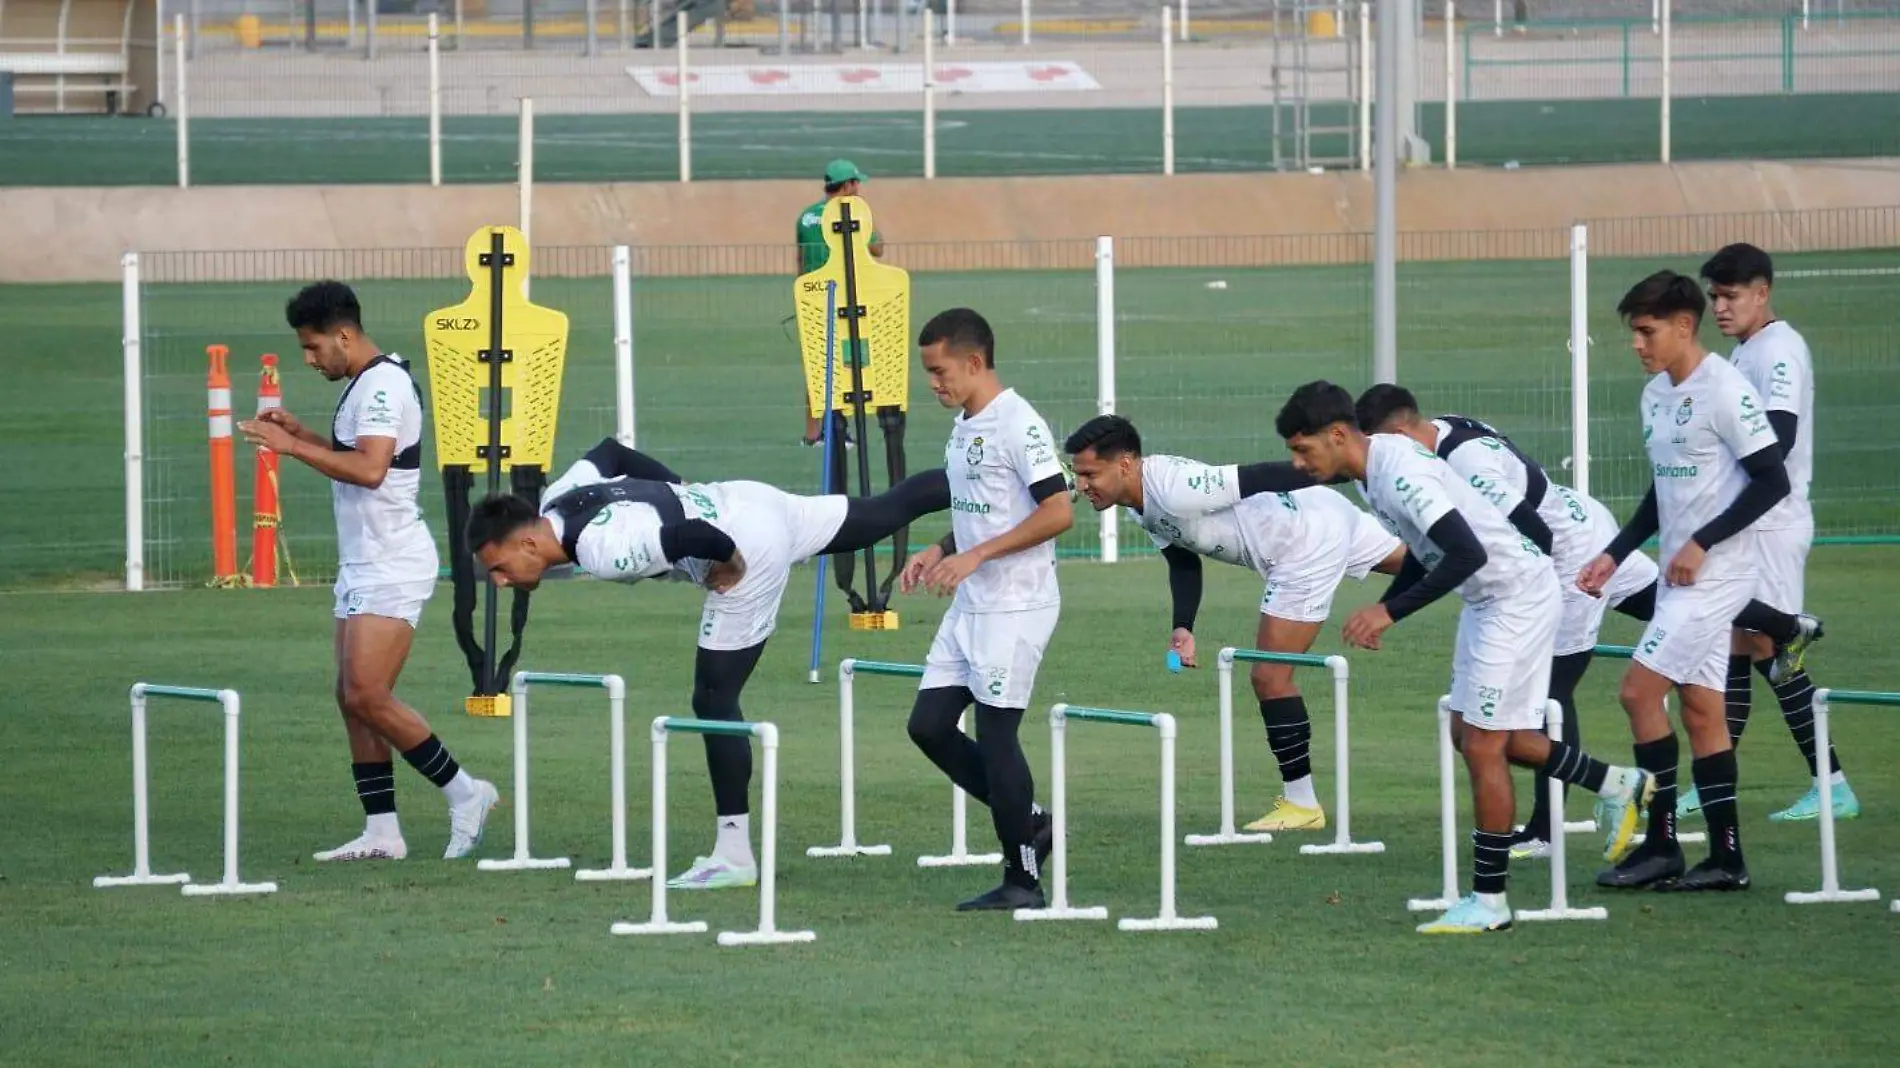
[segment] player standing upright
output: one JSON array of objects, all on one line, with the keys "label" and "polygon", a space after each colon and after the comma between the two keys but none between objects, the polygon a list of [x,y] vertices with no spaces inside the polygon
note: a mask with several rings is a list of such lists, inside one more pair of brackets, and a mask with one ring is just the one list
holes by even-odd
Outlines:
[{"label": "player standing upright", "polygon": [[[906,593],[922,585],[955,597],[932,643],[909,722],[909,735],[926,756],[966,793],[988,806],[1005,858],[1001,885],[958,906],[959,911],[1044,907],[1039,865],[1047,844],[1047,819],[1034,802],[1034,780],[1018,736],[1039,666],[1058,619],[1060,603],[1054,541],[1074,523],[1069,482],[1047,423],[1025,399],[1003,385],[995,369],[995,340],[990,326],[980,313],[956,307],[932,317],[919,334],[921,358],[933,391],[945,408],[959,409],[944,455],[951,493],[952,531],[947,538],[910,559],[900,577]],[[958,729],[958,719],[975,703],[975,740]]]},{"label": "player standing upright", "polygon": [[[1759,563],[1754,524],[1789,492],[1789,480],[1775,433],[1756,391],[1733,365],[1703,349],[1696,335],[1706,304],[1694,279],[1664,269],[1636,284],[1617,305],[1644,370],[1651,374],[1639,406],[1653,482],[1637,510],[1604,553],[1585,567],[1577,582],[1586,592],[1601,592],[1622,560],[1651,535],[1660,532],[1660,558],[1667,561],[1654,612],[1622,683],[1620,697],[1631,722],[1637,763],[1661,782],[1643,846],[1597,878],[1600,885],[1693,891],[1746,889],[1750,882],[1741,847],[1735,802],[1737,765],[1722,709],[1733,621],[1753,596]],[[1679,693],[1682,720],[1694,754],[1691,769],[1709,831],[1710,857],[1687,872],[1676,834],[1675,798],[1678,745],[1663,702],[1672,687]]]},{"label": "player standing upright", "polygon": [[1353,613],[1342,630],[1350,645],[1377,650],[1385,630],[1455,589],[1463,598],[1451,684],[1452,734],[1468,769],[1474,796],[1473,890],[1438,919],[1418,926],[1425,934],[1474,934],[1506,929],[1513,923],[1506,896],[1515,796],[1510,765],[1517,763],[1598,792],[1600,824],[1610,829],[1606,854],[1619,854],[1633,834],[1637,808],[1655,792],[1655,778],[1636,769],[1610,767],[1572,746],[1548,739],[1543,730],[1552,652],[1563,608],[1557,579],[1547,557],[1430,450],[1398,434],[1365,434],[1356,426],[1353,398],[1338,385],[1318,380],[1298,388],[1275,419],[1299,468],[1325,483],[1343,475],[1358,480],[1360,492],[1384,526],[1402,537],[1409,549],[1404,568],[1380,602]]},{"label": "player standing upright", "polygon": [[464,772],[419,714],[393,695],[424,606],[434,590],[439,568],[437,552],[418,505],[423,424],[421,398],[406,360],[381,350],[362,330],[360,303],[348,286],[329,280],[305,287],[286,306],[286,322],[296,331],[306,364],[331,381],[347,381],[325,439],[279,408],[238,426],[251,443],[298,460],[332,480],[339,558],[335,608],[336,697],[346,725],[357,792],[367,818],[364,833],[339,848],[314,854],[319,862],[404,858],[408,851],[397,820],[391,748],[442,791],[449,804],[451,829],[444,859],[467,857],[479,842],[498,793],[495,787]]},{"label": "player standing upright", "polygon": [[[1333,488],[1318,486],[1283,463],[1214,466],[1176,456],[1143,454],[1139,431],[1121,415],[1100,415],[1087,421],[1066,439],[1078,490],[1100,511],[1117,505],[1131,509],[1167,562],[1174,614],[1170,644],[1185,667],[1197,667],[1194,628],[1202,593],[1201,556],[1257,570],[1265,581],[1254,647],[1274,652],[1307,653],[1329,614],[1335,590],[1345,576],[1360,580],[1374,570],[1396,575],[1406,554],[1402,542]],[[1250,673],[1270,748],[1280,769],[1284,791],[1269,812],[1244,828],[1249,832],[1319,831],[1327,821],[1314,786],[1310,757],[1311,722],[1290,664],[1255,663]]]}]

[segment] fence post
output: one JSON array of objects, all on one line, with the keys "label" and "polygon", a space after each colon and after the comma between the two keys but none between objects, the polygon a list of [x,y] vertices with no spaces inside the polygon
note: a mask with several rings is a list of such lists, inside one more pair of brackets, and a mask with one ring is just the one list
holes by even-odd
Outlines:
[{"label": "fence post", "polygon": [[[691,134],[689,90],[688,27],[686,14],[683,10],[676,13],[677,74],[678,86],[678,137],[679,181],[685,183],[691,182]],[[656,48],[658,39],[656,25],[655,32]]]},{"label": "fence post", "polygon": [[630,448],[636,447],[636,421],[633,312],[631,286],[631,263],[629,245],[614,246],[612,257],[614,325],[614,344],[616,375],[616,440]]},{"label": "fence post", "polygon": [[441,186],[441,129],[439,39],[439,19],[435,12],[428,16],[428,125],[430,186]]},{"label": "fence post", "polygon": [[[1116,406],[1116,370],[1114,238],[1103,234],[1096,239],[1097,316],[1098,338],[1098,415],[1114,414]],[[1101,563],[1114,563],[1118,561],[1117,509],[1112,506],[1099,512],[1099,550]]]},{"label": "fence post", "polygon": [[1445,67],[1445,154],[1447,170],[1456,170],[1456,120],[1457,102],[1455,9],[1453,0],[1446,0],[1444,15]]},{"label": "fence post", "polygon": [[142,334],[139,254],[127,251],[122,257],[122,313],[123,413],[125,498],[125,588],[132,593],[145,589],[145,554],[143,524]]},{"label": "fence post", "polygon": [[1570,247],[1571,305],[1569,350],[1571,358],[1571,486],[1582,494],[1590,494],[1589,374],[1588,293],[1588,225],[1579,223],[1572,226]]},{"label": "fence post", "polygon": [[188,124],[189,113],[185,21],[184,14],[175,14],[174,19],[174,57],[177,70],[176,81],[177,96],[176,103],[177,114],[175,130],[176,140],[177,180],[179,188],[189,188],[189,147]]},{"label": "fence post", "polygon": [[1672,119],[1671,114],[1672,78],[1672,36],[1671,31],[1673,0],[1660,0],[1661,75],[1660,124],[1660,162],[1667,164],[1671,162]]},{"label": "fence post", "polygon": [[1163,175],[1173,175],[1175,168],[1174,100],[1173,95],[1172,9],[1164,4],[1161,13],[1162,108],[1163,130]]},{"label": "fence post", "polygon": [[923,75],[923,122],[924,178],[933,180],[936,176],[936,154],[934,58],[935,38],[934,10],[926,3],[924,10]]}]

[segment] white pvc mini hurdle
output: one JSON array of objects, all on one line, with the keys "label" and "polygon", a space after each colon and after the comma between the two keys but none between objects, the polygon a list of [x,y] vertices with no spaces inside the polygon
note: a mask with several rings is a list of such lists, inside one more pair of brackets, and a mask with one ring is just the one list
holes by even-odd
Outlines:
[{"label": "white pvc mini hurdle", "polygon": [[651,870],[630,868],[627,862],[625,723],[625,685],[622,676],[518,671],[512,678],[512,712],[514,735],[514,856],[507,858],[482,859],[476,866],[483,871],[566,869],[572,864],[568,857],[537,858],[531,853],[530,832],[528,716],[530,687],[534,685],[604,689],[608,697],[610,728],[611,863],[607,868],[575,871],[577,881],[627,881],[652,877]]},{"label": "white pvc mini hurdle", "polygon": [[[1821,855],[1821,888],[1817,891],[1785,893],[1784,900],[1790,904],[1841,903],[1878,901],[1881,893],[1875,888],[1845,890],[1841,889],[1836,848],[1831,774],[1820,774],[1818,784],[1820,807],[1818,819]],[[1830,707],[1834,703],[1859,705],[1900,707],[1900,693],[1886,692],[1834,690],[1817,688],[1813,696],[1815,753],[1831,754]],[[1900,912],[1900,897],[1891,906],[1893,911]]]},{"label": "white pvc mini hurdle", "polygon": [[[1608,910],[1603,907],[1572,907],[1568,901],[1567,890],[1566,821],[1560,817],[1564,810],[1564,782],[1553,778],[1545,781],[1551,818],[1550,865],[1550,903],[1546,909],[1514,910],[1515,919],[1523,921],[1608,920]],[[1552,699],[1546,705],[1547,735],[1553,742],[1561,742],[1564,719],[1561,704]]]},{"label": "white pvc mini hurdle", "polygon": [[1220,650],[1217,663],[1220,745],[1220,829],[1214,834],[1189,834],[1184,841],[1192,846],[1272,842],[1273,834],[1245,832],[1237,828],[1235,796],[1234,687],[1234,665],[1236,661],[1286,664],[1327,669],[1332,680],[1335,734],[1335,834],[1333,842],[1302,845],[1300,852],[1307,855],[1384,853],[1382,842],[1354,842],[1351,837],[1349,767],[1349,664],[1343,656],[1285,653],[1227,647]]},{"label": "white pvc mini hurdle", "polygon": [[782,931],[775,926],[775,876],[777,849],[778,730],[773,723],[657,717],[651,723],[652,759],[652,910],[645,923],[617,922],[609,928],[614,935],[641,935],[702,933],[708,929],[705,921],[676,921],[669,918],[667,908],[666,852],[667,848],[667,741],[672,732],[757,738],[763,751],[761,850],[759,860],[759,926],[753,931],[722,931],[717,937],[718,945],[729,946],[810,942],[816,937],[812,930]]},{"label": "white pvc mini hurdle", "polygon": [[1125,931],[1217,929],[1218,921],[1214,916],[1179,917],[1175,899],[1176,867],[1175,848],[1175,761],[1176,721],[1171,715],[1122,711],[1055,704],[1050,711],[1052,779],[1051,793],[1052,845],[1051,868],[1051,894],[1047,908],[1016,910],[1012,913],[1017,921],[1084,919],[1107,919],[1106,906],[1071,906],[1067,895],[1066,770],[1065,729],[1068,719],[1153,727],[1159,732],[1161,760],[1160,809],[1160,901],[1158,914],[1151,918],[1122,918],[1116,926]]},{"label": "white pvc mini hurdle", "polygon": [[[275,882],[244,883],[239,876],[239,751],[240,697],[235,690],[185,687],[138,682],[130,688],[133,775],[134,871],[126,876],[101,875],[92,880],[95,888],[155,885],[180,885],[185,896],[210,896],[275,893],[278,888]],[[188,701],[219,704],[225,720],[224,761],[223,878],[216,884],[193,884],[188,873],[154,873],[151,868],[149,842],[149,791],[146,717],[148,697],[167,697]]]}]

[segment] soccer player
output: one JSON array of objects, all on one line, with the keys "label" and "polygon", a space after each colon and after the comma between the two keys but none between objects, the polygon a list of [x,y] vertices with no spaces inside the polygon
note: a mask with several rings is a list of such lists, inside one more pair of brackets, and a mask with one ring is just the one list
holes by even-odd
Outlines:
[{"label": "soccer player", "polygon": [[280,408],[238,425],[248,442],[304,463],[332,481],[340,563],[334,591],[336,696],[345,723],[357,792],[367,818],[363,834],[338,848],[314,854],[318,862],[405,858],[408,850],[397,818],[391,749],[442,791],[450,810],[450,835],[443,859],[465,858],[477,847],[499,794],[494,786],[465,772],[420,715],[392,693],[411,649],[415,628],[438,579],[438,555],[418,504],[423,408],[408,362],[384,351],[364,333],[359,300],[348,286],[332,280],[306,286],[287,303],[286,320],[298,337],[306,364],[331,381],[346,381],[326,439]]},{"label": "soccer player", "polygon": [[[1823,634],[1820,621],[1803,612],[1804,568],[1814,532],[1809,490],[1813,467],[1813,372],[1808,346],[1792,325],[1776,317],[1771,301],[1774,266],[1767,252],[1741,242],[1724,247],[1700,267],[1718,330],[1739,343],[1729,359],[1762,397],[1788,472],[1791,493],[1754,526],[1759,555],[1755,610],[1740,617],[1726,678],[1726,715],[1731,739],[1738,747],[1752,706],[1750,664],[1770,682],[1787,725],[1816,780],[1803,797],[1768,818],[1777,822],[1818,818],[1820,801],[1812,702],[1815,686],[1803,667],[1807,648]],[[1835,819],[1857,818],[1861,808],[1831,747],[1828,756]],[[1678,807],[1679,815],[1696,811],[1700,805],[1692,788]]]},{"label": "soccer player", "polygon": [[[984,317],[969,308],[952,308],[933,317],[919,333],[920,356],[932,390],[944,407],[958,410],[944,455],[951,491],[951,535],[910,559],[899,578],[903,592],[925,587],[954,597],[929,650],[908,726],[911,739],[958,787],[989,807],[1005,860],[1002,884],[957,906],[962,911],[1044,906],[1039,866],[1051,843],[1047,818],[1034,803],[1034,780],[1018,736],[1037,671],[1057,622],[1060,606],[1054,540],[1074,523],[1069,480],[1046,421],[1015,391],[1004,386],[995,369],[995,339]],[[975,741],[958,729],[958,720],[975,703]]]},{"label": "soccer player", "polygon": [[[1605,611],[1610,607],[1647,623],[1653,611],[1658,567],[1647,556],[1635,551],[1624,560],[1600,596],[1588,595],[1575,585],[1580,571],[1612,540],[1619,528],[1610,510],[1592,497],[1551,481],[1543,468],[1502,434],[1480,421],[1453,414],[1425,419],[1412,392],[1392,383],[1369,388],[1356,402],[1358,424],[1369,433],[1399,433],[1431,450],[1551,558],[1562,592],[1563,603],[1550,672],[1550,697],[1563,708],[1563,741],[1573,747],[1581,745],[1575,691],[1590,664]],[[1518,860],[1547,856],[1551,839],[1548,789],[1540,777],[1535,791],[1532,814],[1513,841],[1512,856]]]},{"label": "soccer player", "polygon": [[[1215,466],[1172,455],[1144,455],[1139,431],[1121,415],[1100,415],[1084,423],[1065,442],[1079,492],[1099,511],[1118,505],[1131,509],[1166,561],[1174,614],[1170,644],[1184,667],[1198,667],[1193,629],[1202,597],[1202,557],[1257,570],[1265,581],[1254,647],[1276,652],[1307,653],[1329,613],[1335,590],[1346,575],[1361,581],[1373,569],[1396,576],[1405,554],[1402,542],[1336,490],[1316,485],[1283,463]],[[1269,744],[1283,779],[1283,792],[1269,812],[1244,828],[1251,832],[1316,831],[1326,828],[1325,812],[1316,794],[1310,762],[1311,723],[1290,664],[1256,663],[1250,673]]]},{"label": "soccer player", "polygon": [[[699,627],[691,707],[701,719],[741,721],[740,695],[775,630],[777,612],[793,566],[818,555],[862,550],[918,518],[950,507],[949,485],[941,468],[915,475],[878,497],[797,496],[755,481],[685,483],[663,464],[606,438],[547,487],[540,507],[513,495],[492,495],[473,508],[467,530],[470,549],[498,586],[533,590],[549,568],[570,564],[598,578],[625,583],[661,578],[691,582],[708,590]],[[748,795],[753,763],[749,738],[708,735],[703,739],[716,810],[715,847],[667,884],[675,889],[713,889],[757,885],[757,866],[750,841]]]},{"label": "soccer player", "polygon": [[[862,183],[869,178],[849,159],[834,159],[826,165],[823,176],[825,197],[801,211],[796,230],[799,276],[807,274],[825,265],[830,256],[823,229],[824,211],[829,200],[839,197],[860,195]],[[805,433],[802,440],[806,446],[817,447],[824,442],[819,418],[811,415],[807,396]],[[833,429],[840,445],[852,447],[843,411],[833,411]],[[885,248],[880,232],[873,231],[864,246],[874,258],[882,258]],[[835,453],[834,485],[843,485],[843,449]]]},{"label": "soccer player", "polygon": [[[1750,600],[1757,581],[1757,538],[1751,527],[1788,493],[1790,484],[1779,445],[1758,393],[1733,365],[1703,349],[1696,335],[1707,304],[1695,280],[1665,269],[1636,284],[1617,305],[1644,370],[1652,375],[1639,404],[1653,483],[1636,511],[1604,553],[1584,567],[1577,584],[1587,592],[1601,592],[1621,562],[1648,537],[1660,531],[1660,559],[1668,560],[1652,618],[1622,682],[1620,699],[1631,721],[1637,763],[1660,781],[1644,844],[1597,878],[1601,886],[1692,891],[1746,889],[1750,882],[1741,847],[1735,804],[1737,766],[1723,711],[1732,621]],[[1708,826],[1712,854],[1688,872],[1676,833],[1675,797],[1678,744],[1662,702],[1675,687],[1694,757],[1691,769]]]},{"label": "soccer player", "polygon": [[1452,732],[1472,782],[1475,814],[1473,892],[1418,930],[1426,934],[1474,934],[1507,929],[1513,924],[1506,893],[1514,810],[1512,762],[1597,792],[1600,823],[1610,829],[1606,854],[1620,852],[1633,834],[1637,807],[1649,801],[1656,788],[1655,777],[1636,769],[1611,767],[1560,741],[1552,741],[1542,732],[1554,643],[1563,607],[1557,579],[1547,557],[1430,450],[1398,434],[1364,434],[1356,424],[1353,398],[1342,387],[1318,380],[1296,390],[1275,421],[1299,468],[1324,483],[1342,475],[1352,477],[1380,522],[1404,540],[1409,550],[1403,570],[1379,603],[1355,611],[1342,630],[1348,645],[1377,650],[1384,631],[1455,589],[1463,597],[1451,683]]}]

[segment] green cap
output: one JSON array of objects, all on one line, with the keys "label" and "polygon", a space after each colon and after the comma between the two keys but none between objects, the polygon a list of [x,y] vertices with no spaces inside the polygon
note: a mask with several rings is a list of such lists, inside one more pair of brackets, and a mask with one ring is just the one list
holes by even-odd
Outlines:
[{"label": "green cap", "polygon": [[851,161],[843,158],[833,160],[826,165],[824,172],[824,183],[828,186],[838,185],[855,180],[865,180],[869,178]]}]

